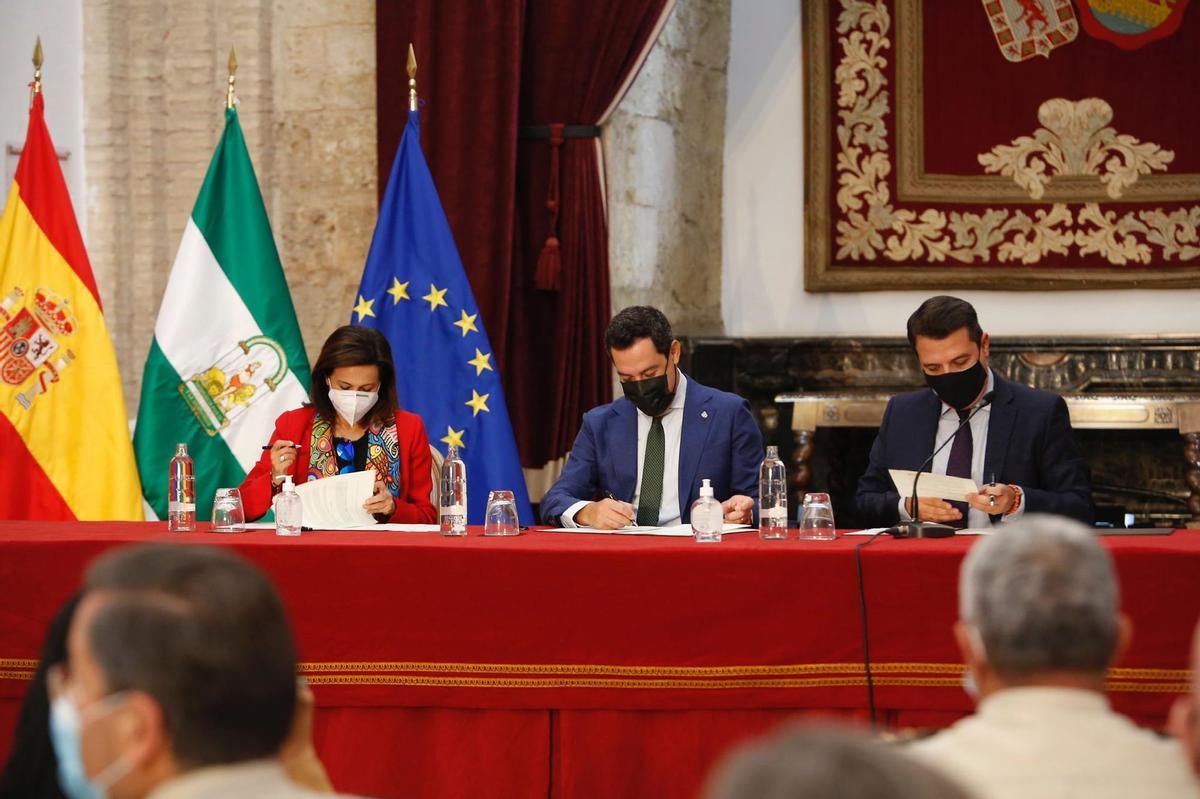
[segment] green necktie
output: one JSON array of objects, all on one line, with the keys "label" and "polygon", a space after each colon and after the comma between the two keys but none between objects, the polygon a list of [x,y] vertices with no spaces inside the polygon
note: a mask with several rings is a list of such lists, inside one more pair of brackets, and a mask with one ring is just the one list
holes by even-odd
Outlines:
[{"label": "green necktie", "polygon": [[640,526],[655,526],[659,524],[665,456],[665,435],[661,419],[654,417],[645,448],[642,480],[639,495],[639,503],[636,523]]}]

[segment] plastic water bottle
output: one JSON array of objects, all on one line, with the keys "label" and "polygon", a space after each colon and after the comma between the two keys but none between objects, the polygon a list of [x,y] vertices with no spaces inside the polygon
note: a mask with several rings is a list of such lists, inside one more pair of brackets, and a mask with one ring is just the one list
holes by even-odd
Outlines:
[{"label": "plastic water bottle", "polygon": [[766,456],[760,467],[759,492],[759,530],[760,538],[766,540],[786,539],[788,531],[786,470],[783,462],[779,459],[777,445],[767,446]]},{"label": "plastic water bottle", "polygon": [[439,496],[440,512],[440,533],[445,536],[465,536],[467,532],[467,489],[465,464],[460,457],[456,446],[449,445],[447,455],[442,465]]},{"label": "plastic water bottle", "polygon": [[192,458],[188,455],[186,443],[178,443],[174,458],[170,461],[168,485],[168,532],[186,532],[195,530],[196,504],[194,465]]},{"label": "plastic water bottle", "polygon": [[724,515],[721,503],[716,500],[709,479],[705,478],[702,482],[699,497],[691,506],[690,519],[695,542],[721,542],[723,533]]},{"label": "plastic water bottle", "polygon": [[302,501],[292,481],[292,476],[289,474],[284,476],[284,481],[281,492],[276,498],[274,508],[276,524],[276,534],[280,536],[299,536],[301,532],[303,516]]}]

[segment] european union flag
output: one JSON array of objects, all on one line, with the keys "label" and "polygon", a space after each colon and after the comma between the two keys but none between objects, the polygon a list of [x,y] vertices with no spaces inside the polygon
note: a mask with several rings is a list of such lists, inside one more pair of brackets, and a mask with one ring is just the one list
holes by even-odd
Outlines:
[{"label": "european union flag", "polygon": [[420,146],[418,113],[410,111],[388,182],[350,322],[375,327],[389,339],[396,361],[396,380],[401,406],[422,417],[433,442],[457,445],[467,468],[469,524],[483,524],[488,491],[495,489],[513,490],[522,522],[534,522],[501,383],[487,334],[432,178]]}]

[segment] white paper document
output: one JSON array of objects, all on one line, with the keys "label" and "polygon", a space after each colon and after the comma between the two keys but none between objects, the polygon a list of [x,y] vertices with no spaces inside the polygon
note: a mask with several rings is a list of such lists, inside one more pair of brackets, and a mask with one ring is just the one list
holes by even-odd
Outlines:
[{"label": "white paper document", "polygon": [[[958,501],[965,501],[968,494],[979,493],[979,487],[970,479],[926,472],[922,472],[917,484],[919,496]],[[913,484],[917,471],[890,469],[889,473],[901,497],[911,497],[913,493]]]},{"label": "white paper document", "polygon": [[[689,524],[681,524],[668,527],[646,526],[629,526],[617,529],[602,529],[586,527],[564,528],[552,528],[545,532],[581,533],[593,533],[615,535],[636,535],[670,537],[692,537],[693,532]],[[741,524],[724,524],[723,533],[727,534],[747,531],[755,529],[749,525]]]},{"label": "white paper document", "polygon": [[303,513],[303,526],[316,530],[335,530],[377,526],[374,517],[363,508],[363,503],[374,494],[375,478],[374,469],[312,480],[296,486],[296,492],[301,497]]},{"label": "white paper document", "polygon": [[[876,527],[855,531],[842,533],[843,536],[869,536],[874,535],[888,528],[882,528]],[[955,535],[990,535],[994,530],[987,528],[973,528],[969,529],[956,530]]]}]

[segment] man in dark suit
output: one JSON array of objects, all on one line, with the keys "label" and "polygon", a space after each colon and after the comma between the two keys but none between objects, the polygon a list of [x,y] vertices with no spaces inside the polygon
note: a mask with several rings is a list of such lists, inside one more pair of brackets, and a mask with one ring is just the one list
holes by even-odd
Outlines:
[{"label": "man in dark suit", "polygon": [[698,497],[702,479],[708,478],[729,523],[750,523],[756,501],[758,472],[763,456],[762,436],[744,398],[710,388],[688,379],[678,368],[681,346],[661,310],[636,305],[619,312],[606,331],[606,343],[625,396],[584,413],[583,422],[561,476],[541,502],[542,517],[547,524],[615,529],[629,525],[664,526],[689,522],[691,505]]},{"label": "man in dark suit", "polygon": [[1091,524],[1093,509],[1088,471],[1073,434],[1065,401],[1057,395],[1010,382],[988,368],[989,338],[981,329],[974,309],[969,303],[955,297],[939,296],[926,300],[908,320],[908,335],[930,388],[902,394],[890,400],[871,452],[868,468],[858,483],[856,506],[866,524],[890,525],[911,519],[911,498],[900,499],[888,469],[917,470],[936,447],[948,439],[989,391],[994,397],[931,462],[930,472],[972,479],[981,489],[961,503],[930,497],[918,497],[920,520],[977,528],[1014,519],[1028,512],[1059,514]]}]

